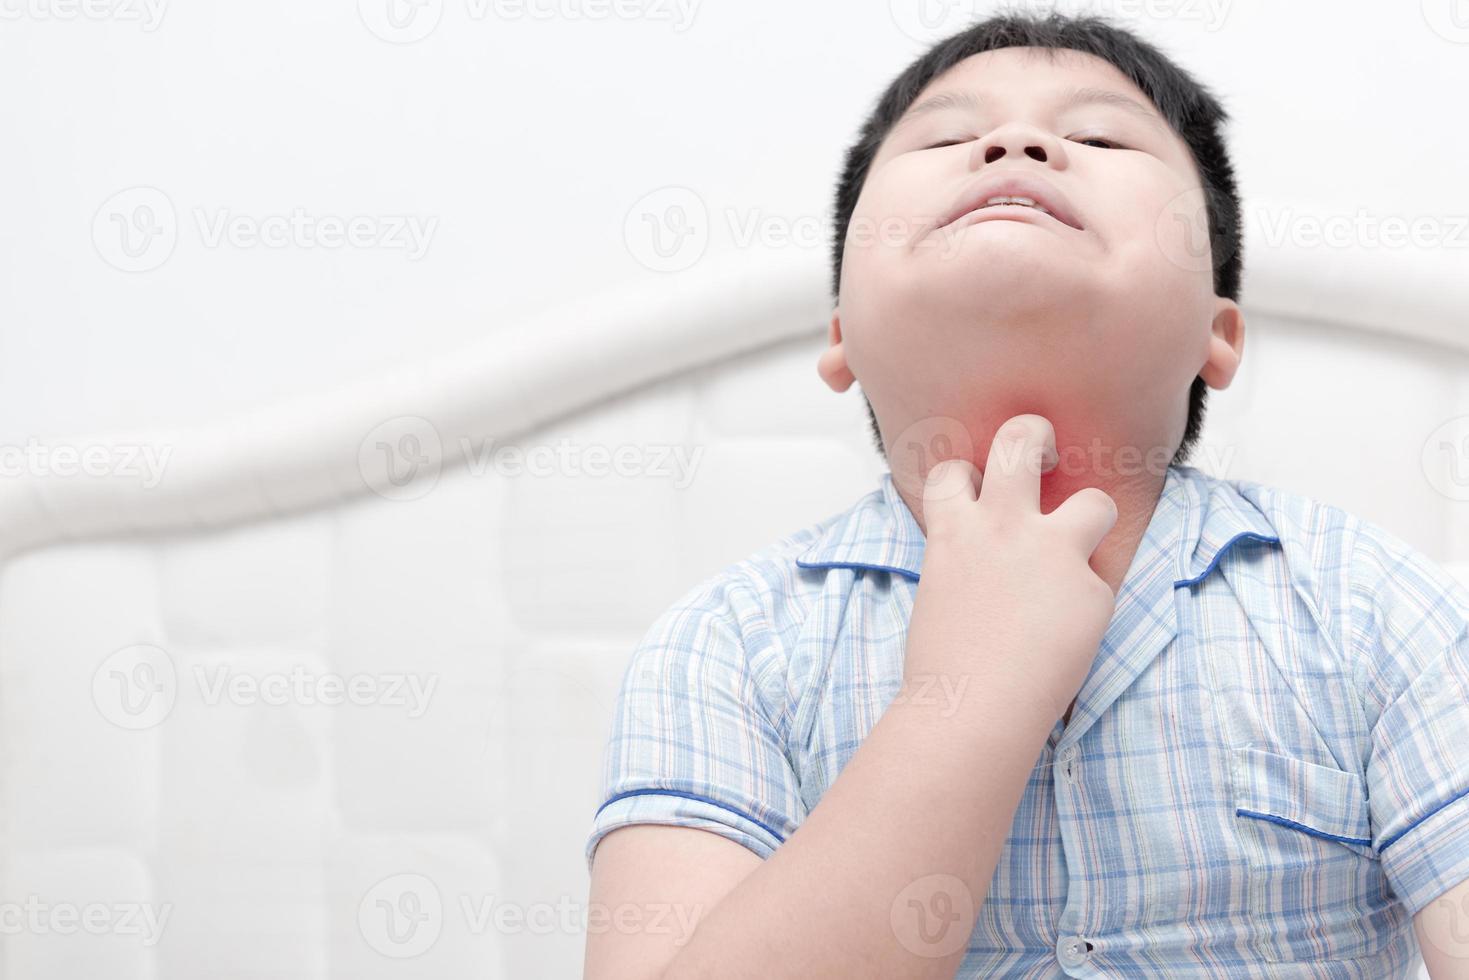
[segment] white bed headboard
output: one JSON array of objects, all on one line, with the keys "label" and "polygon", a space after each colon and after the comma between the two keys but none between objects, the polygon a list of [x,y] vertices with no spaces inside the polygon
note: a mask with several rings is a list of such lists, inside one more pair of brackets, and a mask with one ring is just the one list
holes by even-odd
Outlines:
[{"label": "white bed headboard", "polygon": [[[831,396],[813,370],[829,310],[824,257],[813,252],[742,255],[643,287],[558,308],[446,360],[423,362],[320,397],[176,432],[75,438],[71,447],[148,447],[167,462],[156,486],[135,472],[72,477],[36,473],[0,482],[0,824],[2,892],[48,903],[166,910],[161,942],[118,927],[103,935],[3,937],[4,975],[21,977],[572,977],[580,968],[587,881],[582,858],[615,691],[632,645],[662,608],[698,579],[871,490],[880,471],[858,395]],[[1443,561],[1469,561],[1469,429],[1448,424],[1469,415],[1469,278],[1459,255],[1275,248],[1247,255],[1248,343],[1237,386],[1213,396],[1200,466],[1227,459],[1227,475],[1279,483],[1361,512]]]}]

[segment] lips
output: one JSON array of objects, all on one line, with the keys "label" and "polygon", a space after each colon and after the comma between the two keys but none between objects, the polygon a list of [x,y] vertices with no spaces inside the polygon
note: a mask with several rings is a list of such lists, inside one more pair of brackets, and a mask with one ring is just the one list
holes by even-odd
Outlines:
[{"label": "lips", "polygon": [[1000,204],[991,206],[1008,217],[1022,211],[1033,214],[1041,221],[1053,219],[1076,230],[1085,230],[1069,201],[1048,182],[1036,177],[1013,175],[998,175],[982,179],[965,188],[953,205],[945,213],[935,228],[947,227],[962,218],[981,209],[993,198],[1026,198],[1043,208],[1045,212],[1023,204]]}]

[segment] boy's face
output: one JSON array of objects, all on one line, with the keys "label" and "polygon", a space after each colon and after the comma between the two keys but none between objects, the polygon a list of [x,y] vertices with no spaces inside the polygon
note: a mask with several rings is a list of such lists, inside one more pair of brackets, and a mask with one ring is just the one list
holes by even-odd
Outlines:
[{"label": "boy's face", "polygon": [[[1200,181],[1188,149],[1139,89],[1107,62],[1078,52],[1009,48],[973,56],[932,81],[878,149],[857,202],[846,241],[839,299],[820,373],[839,391],[856,379],[873,405],[896,476],[905,433],[917,432],[929,464],[947,455],[966,455],[982,466],[993,430],[1011,415],[1034,411],[1053,421],[1059,447],[1102,439],[1115,452],[1119,446],[1176,448],[1184,430],[1189,384],[1201,373],[1213,388],[1229,384],[1243,342],[1236,305],[1215,295]],[[934,417],[959,421],[970,443],[951,452],[952,430],[940,445],[928,445],[943,426]],[[1032,199],[1051,213],[1016,204],[974,210],[999,195]]]}]

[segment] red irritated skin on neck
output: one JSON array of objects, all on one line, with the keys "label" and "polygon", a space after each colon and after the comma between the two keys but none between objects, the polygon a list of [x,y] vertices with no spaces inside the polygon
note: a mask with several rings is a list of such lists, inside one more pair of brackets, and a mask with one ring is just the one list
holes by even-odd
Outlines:
[{"label": "red irritated skin on neck", "polygon": [[1189,387],[1197,376],[1216,389],[1229,385],[1243,356],[1243,319],[1235,303],[1215,295],[1201,182],[1189,151],[1142,91],[1110,64],[1081,52],[1007,48],[971,56],[932,81],[888,135],[875,156],[849,223],[839,293],[818,371],[837,392],[857,381],[873,407],[897,489],[922,526],[922,481],[940,458],[962,457],[983,468],[996,430],[1015,414],[1035,413],[1055,427],[1058,465],[1041,480],[1041,511],[1049,512],[1082,486],[1101,487],[1118,505],[1118,521],[1092,557],[1096,572],[1118,588],[1152,512],[1186,423]]}]

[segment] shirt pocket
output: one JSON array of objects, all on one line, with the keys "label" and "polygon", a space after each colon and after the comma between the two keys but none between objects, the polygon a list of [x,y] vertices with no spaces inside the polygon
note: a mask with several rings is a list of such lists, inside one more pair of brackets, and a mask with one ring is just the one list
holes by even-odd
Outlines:
[{"label": "shirt pocket", "polygon": [[1372,843],[1366,784],[1362,775],[1252,747],[1232,749],[1232,800],[1236,835],[1248,866],[1244,884],[1251,945],[1263,959],[1273,962],[1358,958],[1370,954],[1393,938],[1382,933],[1381,868]]}]

